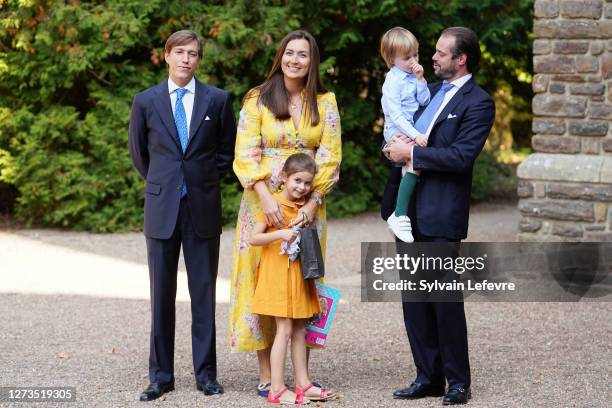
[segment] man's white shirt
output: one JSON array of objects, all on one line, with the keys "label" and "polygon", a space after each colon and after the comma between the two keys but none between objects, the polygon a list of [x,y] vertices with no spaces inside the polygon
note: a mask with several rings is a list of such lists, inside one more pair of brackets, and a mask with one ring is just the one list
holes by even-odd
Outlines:
[{"label": "man's white shirt", "polygon": [[[190,129],[190,125],[194,103],[195,93],[195,77],[194,76],[186,86],[182,87],[188,91],[183,95],[182,101],[185,111],[186,117],[188,136]],[[173,115],[175,114],[176,106],[177,95],[175,91],[180,87],[173,82],[171,78],[168,78],[168,88],[170,96]]]}]

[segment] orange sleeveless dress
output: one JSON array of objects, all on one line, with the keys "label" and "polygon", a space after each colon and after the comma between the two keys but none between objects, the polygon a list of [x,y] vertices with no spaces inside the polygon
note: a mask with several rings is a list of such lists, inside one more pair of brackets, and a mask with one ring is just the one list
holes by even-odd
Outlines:
[{"label": "orange sleeveless dress", "polygon": [[[255,291],[253,297],[251,312],[260,315],[294,318],[310,318],[314,315],[320,313],[320,305],[314,280],[304,280],[302,273],[299,257],[294,261],[290,261],[288,256],[280,253],[282,240],[277,240],[263,247],[260,261],[256,275]],[[286,224],[296,217],[299,209],[305,201],[297,202],[289,201],[277,193],[273,195],[280,204]],[[257,216],[257,222],[265,222],[262,211]],[[268,227],[266,232],[272,232],[278,229],[273,227]]]}]

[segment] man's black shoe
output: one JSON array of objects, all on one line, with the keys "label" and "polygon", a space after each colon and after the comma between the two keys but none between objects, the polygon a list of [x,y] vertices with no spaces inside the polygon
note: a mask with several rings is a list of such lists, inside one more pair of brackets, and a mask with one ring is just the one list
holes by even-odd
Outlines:
[{"label": "man's black shoe", "polygon": [[434,396],[438,397],[444,395],[444,387],[435,386],[429,385],[425,385],[417,382],[413,382],[409,388],[401,389],[396,390],[393,394],[394,398],[399,399],[417,399],[426,397],[430,396]]},{"label": "man's black shoe", "polygon": [[205,395],[213,395],[222,394],[224,393],[224,389],[222,385],[220,384],[215,380],[211,381],[207,381],[205,384],[197,383],[197,388],[199,391],[203,391]]},{"label": "man's black shoe", "polygon": [[147,388],[141,393],[140,397],[140,401],[151,401],[160,398],[163,394],[174,390],[174,382],[169,383],[153,383],[149,384]]},{"label": "man's black shoe", "polygon": [[457,388],[449,389],[448,393],[444,396],[443,401],[443,405],[447,405],[466,404],[471,397],[471,392],[469,388],[462,388],[461,387]]}]

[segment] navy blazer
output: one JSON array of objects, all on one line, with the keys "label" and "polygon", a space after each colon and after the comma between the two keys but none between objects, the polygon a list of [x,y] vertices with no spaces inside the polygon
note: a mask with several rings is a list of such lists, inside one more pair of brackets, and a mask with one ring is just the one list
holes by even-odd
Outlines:
[{"label": "navy blazer", "polygon": [[182,150],[173,116],[167,80],[136,95],[133,102],[128,135],[130,155],[135,167],[145,180],[145,219],[144,232],[147,237],[167,240],[173,233],[178,216],[181,188],[184,178],[187,188],[187,198],[196,234],[202,238],[218,237],[221,232],[221,207],[220,180],[231,167],[233,161],[236,130],[236,124],[228,92],[202,83],[196,79],[195,97],[189,130],[189,139],[185,154]]},{"label": "navy blazer", "polygon": [[[491,97],[471,79],[456,92],[437,118],[430,133],[427,147],[415,146],[413,150],[413,168],[421,172],[410,207],[409,214],[421,234],[432,237],[442,237],[454,240],[460,240],[467,237],[473,166],[487,139],[495,118],[495,106]],[[399,180],[398,175],[399,169],[392,169],[383,200],[383,218],[390,207],[390,194],[398,194],[393,187]],[[429,87],[433,96],[441,88],[441,82]]]}]

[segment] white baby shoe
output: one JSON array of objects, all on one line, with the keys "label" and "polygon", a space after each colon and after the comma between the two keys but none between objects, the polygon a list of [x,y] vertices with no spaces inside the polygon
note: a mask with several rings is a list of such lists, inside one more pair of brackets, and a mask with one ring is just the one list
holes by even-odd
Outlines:
[{"label": "white baby shoe", "polygon": [[404,215],[397,217],[393,212],[387,221],[387,222],[390,229],[397,238],[404,242],[410,243],[415,242],[411,232],[411,223],[409,217]]}]

